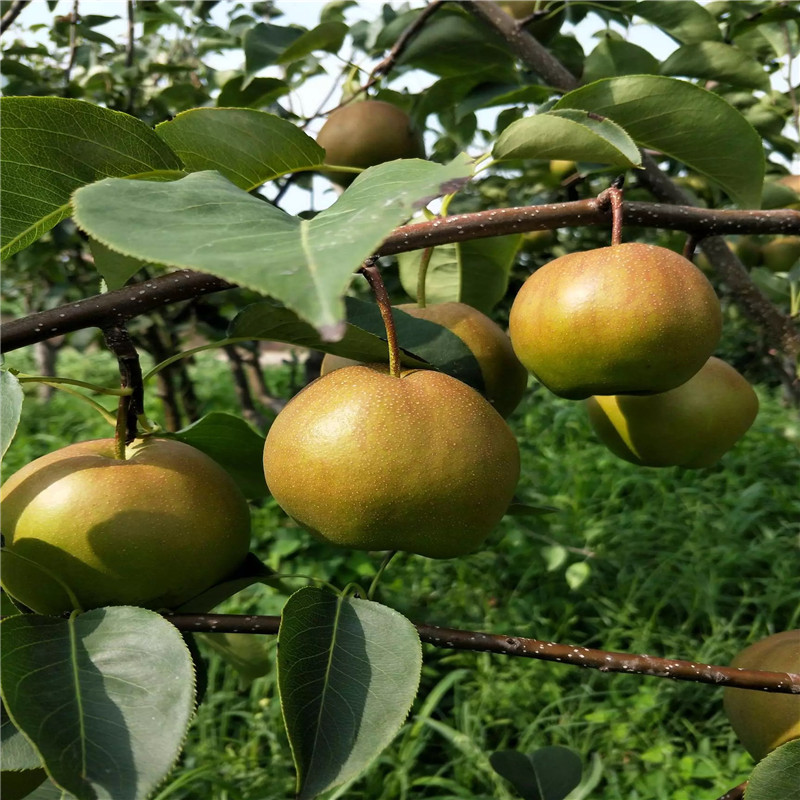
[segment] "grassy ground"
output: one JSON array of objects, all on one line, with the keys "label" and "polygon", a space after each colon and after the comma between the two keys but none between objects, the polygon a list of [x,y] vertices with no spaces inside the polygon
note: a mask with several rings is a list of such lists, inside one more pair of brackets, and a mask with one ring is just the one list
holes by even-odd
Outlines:
[{"label": "grassy ground", "polygon": [[[396,559],[383,579],[377,598],[417,621],[724,664],[744,645],[775,631],[799,627],[798,547],[800,432],[795,411],[784,409],[774,395],[760,389],[761,411],[752,431],[716,467],[703,471],[641,469],[616,459],[594,441],[581,407],[534,389],[511,420],[523,453],[523,476],[518,492],[526,502],[554,506],[558,511],[544,516],[504,520],[482,551],[466,558],[441,562],[408,555]],[[367,774],[331,797],[395,800],[401,798],[512,798],[509,786],[492,772],[487,758],[494,749],[518,748],[526,752],[554,743],[574,748],[584,760],[588,781],[575,796],[604,800],[712,800],[748,776],[752,762],[735,741],[721,710],[721,690],[710,686],[625,675],[606,675],[562,665],[474,653],[455,653],[426,647],[422,687],[404,729]],[[157,796],[158,800],[284,800],[294,793],[290,751],[281,725],[274,670],[245,687],[210,648],[200,643],[208,662],[208,691],[195,720],[181,764]],[[318,576],[341,586],[352,580],[368,583],[380,562],[379,555],[346,552],[315,543],[269,502],[254,511],[255,551],[283,574]],[[72,398],[60,395],[45,407],[24,409],[24,424],[8,455],[7,471],[69,441],[110,434],[105,423]],[[200,359],[204,379],[197,384],[210,408],[234,408],[228,377],[219,362]],[[245,590],[226,604],[224,611],[277,614],[284,599],[265,588]],[[113,364],[99,358],[62,364],[61,373],[103,381],[114,382]],[[274,640],[262,638],[267,656],[274,654]]]}]

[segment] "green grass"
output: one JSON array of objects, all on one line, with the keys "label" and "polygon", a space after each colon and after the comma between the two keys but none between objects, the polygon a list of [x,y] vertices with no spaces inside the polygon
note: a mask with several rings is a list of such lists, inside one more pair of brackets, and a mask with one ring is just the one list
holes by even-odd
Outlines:
[{"label": "green grass", "polygon": [[[416,621],[723,664],[747,644],[774,631],[800,627],[798,548],[800,433],[796,415],[767,390],[759,390],[762,408],[753,429],[718,466],[704,471],[642,469],[620,461],[595,442],[581,407],[535,388],[511,420],[524,456],[519,495],[525,502],[556,507],[556,512],[536,517],[505,519],[481,552],[462,559],[434,561],[411,555],[398,556],[384,576],[376,598]],[[445,651],[426,646],[422,687],[404,728],[367,773],[331,797],[395,800],[402,798],[513,798],[510,787],[491,770],[487,756],[496,749],[517,748],[526,751],[553,744],[572,746],[581,756],[596,788],[586,795],[594,800],[712,800],[747,777],[753,763],[736,742],[722,713],[719,687],[626,675],[610,675],[558,664],[477,653]],[[283,800],[293,795],[294,778],[289,748],[282,728],[274,669],[245,688],[215,653],[201,644],[208,666],[208,690],[191,729],[180,765],[157,795],[158,800]],[[342,586],[353,580],[367,586],[380,562],[380,554],[352,553],[319,544],[290,522],[271,501],[254,510],[255,550],[272,566],[287,575],[312,575]],[[104,422],[72,397],[59,396],[47,406],[25,408],[23,426],[8,455],[8,470],[69,441],[111,433]],[[204,371],[198,389],[207,408],[236,408],[224,365],[206,356],[194,369]],[[226,602],[223,611],[276,614],[285,599],[266,588],[253,588]],[[285,371],[275,370],[275,386],[285,385]],[[265,648],[274,655],[274,640],[264,636]],[[113,364],[109,376],[89,378],[113,384]]]}]

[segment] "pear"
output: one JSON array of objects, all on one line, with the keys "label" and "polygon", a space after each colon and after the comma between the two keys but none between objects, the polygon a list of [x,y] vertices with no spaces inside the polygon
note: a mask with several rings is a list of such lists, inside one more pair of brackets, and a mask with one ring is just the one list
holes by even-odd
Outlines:
[{"label": "pear", "polygon": [[766,243],[761,249],[761,254],[763,265],[774,272],[787,272],[800,262],[800,236],[779,236]]},{"label": "pear", "polygon": [[[789,741],[800,737],[800,694],[789,695],[726,687],[723,693],[724,709],[733,728],[743,745],[757,762],[772,750]],[[800,630],[791,630],[769,636],[755,643],[738,654],[731,662],[731,666],[745,669],[795,673],[800,674]]]},{"label": "pear", "polygon": [[316,380],[295,396],[279,414],[267,434],[264,451],[264,468],[267,484],[277,503],[301,525],[323,541],[350,548],[366,550],[402,550],[434,558],[448,558],[467,554],[480,546],[502,518],[512,498],[521,467],[516,439],[500,415],[471,387],[447,375],[429,370],[410,370],[397,377],[387,373],[384,367],[365,366],[344,367]]},{"label": "pear", "polygon": [[719,341],[722,321],[719,301],[707,278],[688,260],[666,248],[638,243],[626,243],[584,252],[573,252],[547,263],[529,277],[516,296],[510,313],[509,332],[516,355],[526,368],[555,394],[571,399],[584,399],[592,395],[646,394],[666,391],[684,383],[703,366]]},{"label": "pear", "polygon": [[[317,136],[317,143],[326,150],[325,164],[365,168],[396,159],[411,158],[426,158],[422,136],[413,126],[408,115],[398,107],[386,102],[374,100],[355,101],[332,112]],[[325,173],[332,182],[344,187],[349,185],[356,178],[355,173]]]},{"label": "pear", "polygon": [[620,395],[616,396],[595,396],[586,401],[590,422],[601,441],[617,456],[639,465],[656,467],[675,466],[698,468],[711,466],[741,438],[751,425],[758,413],[758,398],[750,385],[732,366],[712,356],[700,371],[684,384],[667,392],[645,396]]}]

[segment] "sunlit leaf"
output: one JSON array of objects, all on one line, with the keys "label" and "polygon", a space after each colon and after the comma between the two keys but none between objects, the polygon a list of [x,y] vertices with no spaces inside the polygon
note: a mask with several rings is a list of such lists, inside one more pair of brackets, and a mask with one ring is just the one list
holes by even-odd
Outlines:
[{"label": "sunlit leaf", "polygon": [[639,166],[641,162],[639,151],[635,143],[622,127],[609,119],[600,120],[586,112],[573,113],[566,109],[548,112],[527,117],[512,123],[500,134],[493,148],[493,158],[500,160],[525,158],[582,160],[624,167]]},{"label": "sunlit leaf", "polygon": [[[462,302],[470,305],[487,314],[505,296],[511,267],[522,239],[521,235],[510,235],[437,246],[433,251],[427,268],[425,284],[426,303]],[[421,255],[420,250],[399,254],[400,279],[404,289],[412,298],[417,299],[417,281]]]},{"label": "sunlit leaf", "polygon": [[800,800],[800,739],[795,739],[784,744],[768,755],[757,764],[748,782],[746,793],[747,800]]},{"label": "sunlit leaf", "polygon": [[580,108],[609,118],[619,124],[640,146],[660,151],[715,181],[742,206],[756,208],[760,200],[764,169],[764,153],[761,138],[739,112],[718,95],[682,80],[659,76],[627,76],[601,80],[568,93],[554,105],[555,109]]},{"label": "sunlit leaf", "polygon": [[324,150],[297,126],[273,114],[253,109],[223,108],[201,108],[182,112],[173,119],[158,125],[155,130],[181,159],[188,171],[217,170],[240,188],[250,191],[265,182],[294,171],[322,164],[324,160]]},{"label": "sunlit leaf", "polygon": [[716,21],[709,11],[700,4],[691,0],[671,0],[667,2],[660,0],[646,0],[633,5],[633,13],[654,24],[680,43],[688,43],[706,41],[721,41],[722,35]]},{"label": "sunlit leaf", "polygon": [[355,272],[396,226],[411,217],[415,208],[441,194],[452,191],[472,173],[470,160],[462,157],[445,166],[415,159],[390,162],[371,168],[357,178],[335,204],[308,221],[293,217],[240,189],[215,172],[197,172],[170,184],[107,179],[78,190],[74,195],[75,220],[88,233],[115,250],[135,258],[204,271],[278,299],[316,327],[326,339],[335,340],[343,336],[344,305],[342,297]]}]

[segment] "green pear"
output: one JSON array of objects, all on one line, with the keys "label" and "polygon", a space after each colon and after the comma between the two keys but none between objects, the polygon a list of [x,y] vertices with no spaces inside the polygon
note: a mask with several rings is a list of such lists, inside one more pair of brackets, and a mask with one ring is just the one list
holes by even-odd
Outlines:
[{"label": "green pear", "polygon": [[654,467],[677,466],[696,468],[711,466],[741,438],[751,425],[758,413],[758,399],[749,383],[732,367],[718,358],[711,357],[699,372],[682,385],[667,392],[643,396],[624,395],[592,397],[586,401],[590,422],[601,441],[616,455],[635,464]]},{"label": "green pear", "polygon": [[765,244],[761,249],[762,263],[773,272],[789,272],[800,260],[800,236],[780,236],[774,238]]},{"label": "green pear", "polygon": [[[366,168],[392,160],[408,158],[426,158],[422,136],[413,126],[408,115],[395,105],[377,100],[365,100],[352,102],[332,112],[317,136],[317,143],[326,150],[325,163],[332,165]],[[326,177],[340,186],[347,187],[355,178],[356,174],[341,172],[325,172]]]},{"label": "green pear", "polygon": [[599,394],[644,394],[667,391],[687,381],[705,363],[719,340],[722,322],[719,300],[707,279],[689,260],[666,248],[637,243],[626,243],[584,252],[572,252],[542,266],[529,277],[516,296],[510,313],[509,332],[514,350],[521,363],[554,393],[573,400]]},{"label": "green pear", "polygon": [[349,548],[367,550],[402,550],[437,559],[463,555],[477,549],[500,521],[512,499],[521,468],[516,440],[502,418],[477,391],[450,376],[430,370],[411,370],[397,377],[387,373],[384,367],[356,366],[336,370],[314,381],[292,399],[278,415],[268,433],[264,450],[264,472],[271,494],[286,513],[321,540]]},{"label": "green pear", "polygon": [[[800,738],[800,695],[769,693],[754,690],[725,687],[723,694],[724,709],[733,728],[743,745],[757,762],[774,749],[791,740]],[[738,654],[731,662],[731,666],[744,669],[786,672],[800,674],[800,630],[791,630],[769,636],[755,643]]]}]

